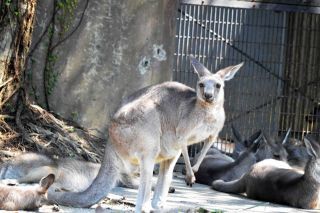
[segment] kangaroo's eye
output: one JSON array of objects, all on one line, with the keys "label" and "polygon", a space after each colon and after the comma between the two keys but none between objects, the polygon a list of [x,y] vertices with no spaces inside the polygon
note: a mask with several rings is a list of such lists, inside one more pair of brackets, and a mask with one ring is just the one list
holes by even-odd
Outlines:
[{"label": "kangaroo's eye", "polygon": [[274,159],[280,159],[280,155],[278,154],[274,154]]},{"label": "kangaroo's eye", "polygon": [[214,86],[218,89],[221,87],[221,84],[218,83]]},{"label": "kangaroo's eye", "polygon": [[199,83],[199,87],[202,88],[204,87],[204,84],[203,83]]}]

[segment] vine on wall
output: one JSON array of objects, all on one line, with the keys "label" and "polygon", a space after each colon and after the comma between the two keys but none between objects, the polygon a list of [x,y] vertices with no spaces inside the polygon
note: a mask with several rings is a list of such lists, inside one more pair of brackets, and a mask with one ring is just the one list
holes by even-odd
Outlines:
[{"label": "vine on wall", "polygon": [[[0,158],[10,156],[8,152],[15,149],[37,151],[45,153],[57,154],[63,156],[75,156],[97,162],[104,151],[101,147],[103,139],[97,138],[87,130],[52,113],[31,102],[26,91],[28,80],[32,73],[26,73],[26,62],[30,59],[31,63],[33,62],[32,55],[34,51],[46,36],[48,41],[47,45],[46,60],[45,67],[43,71],[45,79],[43,84],[45,88],[46,95],[50,95],[54,86],[58,76],[54,75],[54,65],[59,59],[54,50],[71,36],[76,31],[80,24],[88,4],[88,0],[77,24],[73,29],[70,29],[75,16],[74,12],[79,0],[53,0],[53,7],[52,16],[48,25],[35,43],[33,49],[29,51],[34,24],[35,11],[37,0],[4,0],[0,2],[0,114]],[[48,104],[47,109],[50,109]]]}]

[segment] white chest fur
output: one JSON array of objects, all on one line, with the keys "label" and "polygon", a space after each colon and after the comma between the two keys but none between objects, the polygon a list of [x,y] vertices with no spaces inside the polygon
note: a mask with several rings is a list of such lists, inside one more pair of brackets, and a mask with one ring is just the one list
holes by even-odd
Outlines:
[{"label": "white chest fur", "polygon": [[214,109],[210,111],[205,112],[199,120],[199,121],[193,130],[192,128],[188,134],[187,132],[186,138],[188,145],[189,145],[200,142],[206,139],[211,136],[217,136],[223,127],[225,119],[225,113],[222,107],[217,109]]}]

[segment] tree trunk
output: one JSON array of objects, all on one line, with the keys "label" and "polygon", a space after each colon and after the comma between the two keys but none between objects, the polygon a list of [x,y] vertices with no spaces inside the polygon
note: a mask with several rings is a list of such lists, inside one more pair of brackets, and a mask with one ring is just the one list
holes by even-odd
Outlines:
[{"label": "tree trunk", "polygon": [[24,77],[24,71],[31,42],[35,12],[37,0],[2,0],[0,3],[0,111],[3,111],[5,105],[12,96],[15,95],[18,90],[23,87]]}]

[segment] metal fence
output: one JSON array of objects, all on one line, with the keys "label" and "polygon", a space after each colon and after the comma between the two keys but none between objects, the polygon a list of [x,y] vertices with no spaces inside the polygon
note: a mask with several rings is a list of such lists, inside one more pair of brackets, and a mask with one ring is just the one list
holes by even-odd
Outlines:
[{"label": "metal fence", "polygon": [[[221,140],[232,140],[230,128],[232,123],[243,136],[247,137],[260,128],[268,134],[275,135],[283,134],[290,126],[294,136],[300,138],[307,134],[314,134],[319,140],[320,116],[320,74],[318,70],[320,66],[320,24],[319,7],[306,7],[234,1],[213,1],[181,0],[177,15],[176,48],[175,56],[176,62],[173,72],[173,79],[194,87],[198,77],[193,72],[188,57],[190,53],[196,56],[207,68],[213,72],[221,68],[244,61],[245,65],[232,81],[226,82],[225,97],[226,123],[220,135]],[[196,152],[199,146],[194,146],[189,149],[191,157]]]}]

